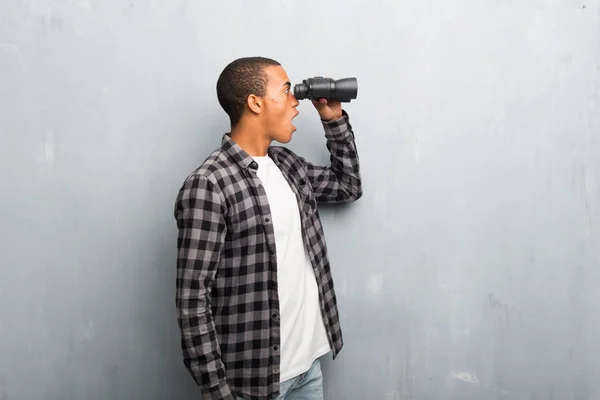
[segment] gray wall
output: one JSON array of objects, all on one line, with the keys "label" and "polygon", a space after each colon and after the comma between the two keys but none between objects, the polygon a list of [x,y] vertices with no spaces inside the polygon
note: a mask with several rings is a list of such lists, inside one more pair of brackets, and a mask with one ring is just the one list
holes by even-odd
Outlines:
[{"label": "gray wall", "polygon": [[[215,80],[226,63],[239,56],[264,54],[282,61],[294,83],[314,75],[359,78],[359,98],[347,106],[357,137],[364,180],[365,197],[353,205],[323,209],[347,345],[338,360],[325,362],[326,399],[584,400],[600,398],[600,9],[599,1],[537,0],[259,1],[17,1],[0,0],[0,393],[0,400],[199,399],[198,393],[182,363],[174,307],[176,229],[172,213],[175,195],[185,176],[217,145],[228,123],[215,98]],[[315,162],[328,160],[316,112],[303,101],[296,136],[288,146]]]}]

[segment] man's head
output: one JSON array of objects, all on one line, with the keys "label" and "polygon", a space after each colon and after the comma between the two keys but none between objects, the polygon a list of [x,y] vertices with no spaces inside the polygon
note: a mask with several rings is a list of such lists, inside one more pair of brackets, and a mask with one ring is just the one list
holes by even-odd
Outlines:
[{"label": "man's head", "polygon": [[261,129],[266,138],[284,143],[289,141],[295,128],[290,121],[299,113],[295,107],[299,104],[293,95],[290,82],[286,72],[277,61],[262,57],[248,57],[238,59],[227,65],[220,75],[217,84],[217,95],[219,103],[230,118],[232,127],[237,126],[241,121],[249,120],[254,127]]}]

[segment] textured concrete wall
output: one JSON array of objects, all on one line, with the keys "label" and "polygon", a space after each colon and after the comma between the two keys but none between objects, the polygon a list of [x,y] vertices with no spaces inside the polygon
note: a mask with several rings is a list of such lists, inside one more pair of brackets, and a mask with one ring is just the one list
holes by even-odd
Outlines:
[{"label": "textured concrete wall", "polygon": [[[174,309],[176,231],[171,209],[182,179],[216,146],[229,123],[216,102],[215,81],[224,65],[238,56],[263,55],[279,59],[294,82],[316,75],[359,78],[359,98],[346,107],[352,119],[362,163],[365,193],[360,202],[347,206],[322,209],[343,320],[346,346],[338,360],[325,362],[327,399],[583,400],[600,398],[600,99],[600,1],[535,0],[263,1],[10,1],[0,1],[0,400],[198,399],[199,395],[181,361]],[[326,162],[328,158],[316,113],[305,101],[295,122],[299,130],[289,146],[312,161]]]}]

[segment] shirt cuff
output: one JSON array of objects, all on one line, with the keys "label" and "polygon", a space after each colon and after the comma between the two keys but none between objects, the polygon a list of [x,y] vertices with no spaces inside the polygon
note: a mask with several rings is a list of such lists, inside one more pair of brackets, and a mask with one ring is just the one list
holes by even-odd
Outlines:
[{"label": "shirt cuff", "polygon": [[235,396],[232,394],[231,390],[228,385],[227,381],[223,378],[217,385],[208,387],[204,387],[202,390],[202,398],[208,400],[235,400]]},{"label": "shirt cuff", "polygon": [[342,110],[342,117],[331,121],[321,121],[325,130],[325,134],[326,138],[334,140],[345,140],[349,138],[352,138],[351,127],[349,120],[349,116],[345,110]]}]

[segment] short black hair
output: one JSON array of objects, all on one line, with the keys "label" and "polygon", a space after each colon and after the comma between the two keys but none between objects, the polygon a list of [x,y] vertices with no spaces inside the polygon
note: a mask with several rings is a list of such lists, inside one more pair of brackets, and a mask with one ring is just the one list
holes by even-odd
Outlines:
[{"label": "short black hair", "polygon": [[248,96],[252,94],[259,96],[264,96],[266,91],[267,77],[264,68],[274,66],[280,66],[279,62],[269,58],[256,56],[258,57],[245,57],[236,59],[227,65],[221,73],[217,81],[216,89],[219,103],[230,118],[232,126],[235,126],[239,121],[244,111]]}]

